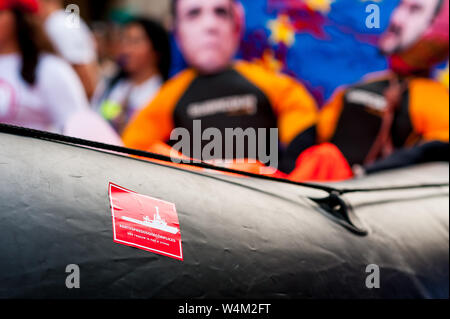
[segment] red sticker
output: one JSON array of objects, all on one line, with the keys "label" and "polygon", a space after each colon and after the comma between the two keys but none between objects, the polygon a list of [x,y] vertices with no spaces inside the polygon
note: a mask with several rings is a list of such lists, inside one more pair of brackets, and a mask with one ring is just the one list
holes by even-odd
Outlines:
[{"label": "red sticker", "polygon": [[175,205],[174,204],[139,194],[121,187],[110,182],[109,187],[109,194],[111,206],[113,222],[114,242],[148,251],[183,261],[181,236],[180,227]]}]

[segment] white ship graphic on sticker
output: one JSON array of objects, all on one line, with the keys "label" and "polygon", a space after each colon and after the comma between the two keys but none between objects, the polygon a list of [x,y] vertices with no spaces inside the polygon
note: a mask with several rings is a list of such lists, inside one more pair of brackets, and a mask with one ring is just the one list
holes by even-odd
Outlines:
[{"label": "white ship graphic on sticker", "polygon": [[124,216],[122,216],[122,219],[129,222],[137,224],[154,229],[155,229],[169,233],[176,235],[179,231],[179,229],[175,227],[169,226],[168,226],[166,221],[161,218],[159,212],[159,208],[155,206],[156,210],[156,213],[152,221],[149,216],[145,216],[142,221]]}]

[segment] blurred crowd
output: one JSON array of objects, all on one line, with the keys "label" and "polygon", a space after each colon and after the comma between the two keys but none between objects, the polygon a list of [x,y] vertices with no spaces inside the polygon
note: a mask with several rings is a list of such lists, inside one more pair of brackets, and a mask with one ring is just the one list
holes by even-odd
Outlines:
[{"label": "blurred crowd", "polygon": [[[449,121],[449,87],[433,79],[430,74],[436,65],[448,61],[449,49],[449,0],[401,0],[391,16],[389,26],[378,42],[379,49],[390,62],[387,70],[366,76],[356,83],[339,87],[330,99],[322,103],[298,80],[257,63],[235,59],[236,54],[243,41],[245,25],[245,11],[239,0],[172,0],[173,25],[170,31],[154,19],[142,16],[126,16],[118,23],[98,22],[88,26],[79,16],[67,13],[61,0],[0,0],[0,122],[138,149],[172,155],[174,143],[170,138],[174,128],[183,128],[191,134],[195,129],[194,121],[201,120],[204,129],[215,128],[220,135],[228,128],[279,128],[279,167],[272,175],[298,181],[327,181],[342,180],[389,169],[433,161],[448,161]],[[188,66],[172,77],[171,72],[173,52],[172,37]],[[253,172],[256,166],[233,163],[230,167]],[[223,160],[222,152],[215,151],[208,160]],[[194,157],[189,151],[179,156]]]}]

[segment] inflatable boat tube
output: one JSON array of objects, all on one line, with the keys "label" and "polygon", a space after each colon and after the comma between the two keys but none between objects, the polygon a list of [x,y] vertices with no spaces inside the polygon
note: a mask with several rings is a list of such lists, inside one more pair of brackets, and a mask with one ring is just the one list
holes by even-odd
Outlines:
[{"label": "inflatable boat tube", "polygon": [[[324,191],[280,182],[225,175],[212,171],[191,171],[67,143],[0,133],[0,298],[76,299],[81,298],[334,298],[449,298],[449,163],[438,163],[387,172],[357,180],[328,186],[338,189],[369,189],[343,194],[331,194],[339,204],[328,205],[333,197]],[[122,214],[126,200],[144,203],[160,203],[173,208],[174,220],[169,224],[159,213],[149,214],[146,220],[122,216],[121,225],[113,213]],[[179,251],[158,250],[152,245],[139,247],[139,239],[119,240],[117,236],[128,235],[145,240],[152,236],[179,244]],[[73,264],[79,271],[79,289],[69,289]],[[135,226],[123,226],[127,217]],[[411,188],[401,188],[405,185],[424,185]]]}]

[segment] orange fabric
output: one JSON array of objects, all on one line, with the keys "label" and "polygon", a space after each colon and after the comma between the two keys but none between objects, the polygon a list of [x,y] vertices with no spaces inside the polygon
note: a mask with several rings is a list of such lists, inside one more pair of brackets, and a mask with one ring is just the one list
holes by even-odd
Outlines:
[{"label": "orange fabric", "polygon": [[[260,162],[255,160],[251,161],[247,159],[243,161],[234,160],[230,163],[224,163],[221,161],[211,162],[207,162],[213,165],[255,174],[262,174],[270,176],[277,178],[284,178],[287,176],[285,174],[277,170],[272,173],[265,174],[263,169],[267,167]],[[170,157],[174,159],[185,160],[189,160],[189,158],[180,153],[168,145],[164,143],[159,142],[152,145],[148,150],[148,152],[163,155]],[[170,163],[165,161],[155,160],[152,159],[151,162],[158,163],[164,165],[181,168],[193,171],[207,171],[207,170],[190,165],[182,164],[174,163],[176,162]],[[238,174],[224,173],[224,175],[237,176],[242,176]],[[222,172],[216,171],[220,174]]]},{"label": "orange fabric", "polygon": [[330,100],[328,104],[320,111],[317,129],[319,141],[322,142],[330,141],[335,133],[337,127],[338,121],[343,109],[343,101],[345,93],[345,89],[339,89],[335,94]]},{"label": "orange fabric", "polygon": [[449,92],[445,86],[438,82],[428,79],[413,79],[410,84],[410,113],[411,119],[415,132],[422,136],[424,141],[436,141],[449,142]]},{"label": "orange fabric", "polygon": [[[234,160],[230,163],[224,163],[220,161],[216,162],[211,162],[212,165],[220,166],[226,168],[235,170],[254,174],[263,175],[269,176],[277,178],[285,178],[286,176],[285,174],[275,169],[272,170],[272,172],[264,172],[268,169],[265,165],[258,161],[245,159],[244,161]],[[240,176],[239,174],[223,173],[225,175],[236,176]]]},{"label": "orange fabric", "polygon": [[134,117],[124,131],[122,138],[126,147],[142,150],[148,150],[155,142],[163,142],[169,139],[171,133],[174,127],[172,115],[176,104],[190,84],[194,79],[196,75],[194,71],[189,69],[183,72],[165,84],[152,102]]},{"label": "orange fabric", "polygon": [[302,153],[299,157],[296,164],[296,169],[287,177],[291,180],[298,182],[303,182],[310,181],[321,182],[340,181],[353,178],[353,172],[347,161],[343,155],[335,145],[329,143],[325,143],[320,145],[311,147]]},{"label": "orange fabric", "polygon": [[[180,161],[183,160],[189,160],[189,158],[185,156],[166,144],[161,142],[157,142],[152,145],[148,150],[148,152],[156,154],[162,155],[176,159]],[[161,164],[162,165],[181,168],[193,171],[203,171],[203,169],[188,165],[176,163],[175,161],[171,162],[156,160],[155,159],[141,158],[141,159],[155,163]]]},{"label": "orange fabric", "polygon": [[149,152],[156,154],[164,155],[171,158],[176,159],[185,160],[190,159],[163,142],[157,142],[150,147],[148,151]]},{"label": "orange fabric", "polygon": [[269,99],[278,118],[279,138],[283,144],[287,145],[301,133],[306,130],[316,125],[318,117],[318,109],[315,101],[311,95],[304,86],[292,78],[288,76],[272,72],[254,63],[242,62],[238,62],[235,66],[236,70],[255,85],[262,90]]}]

